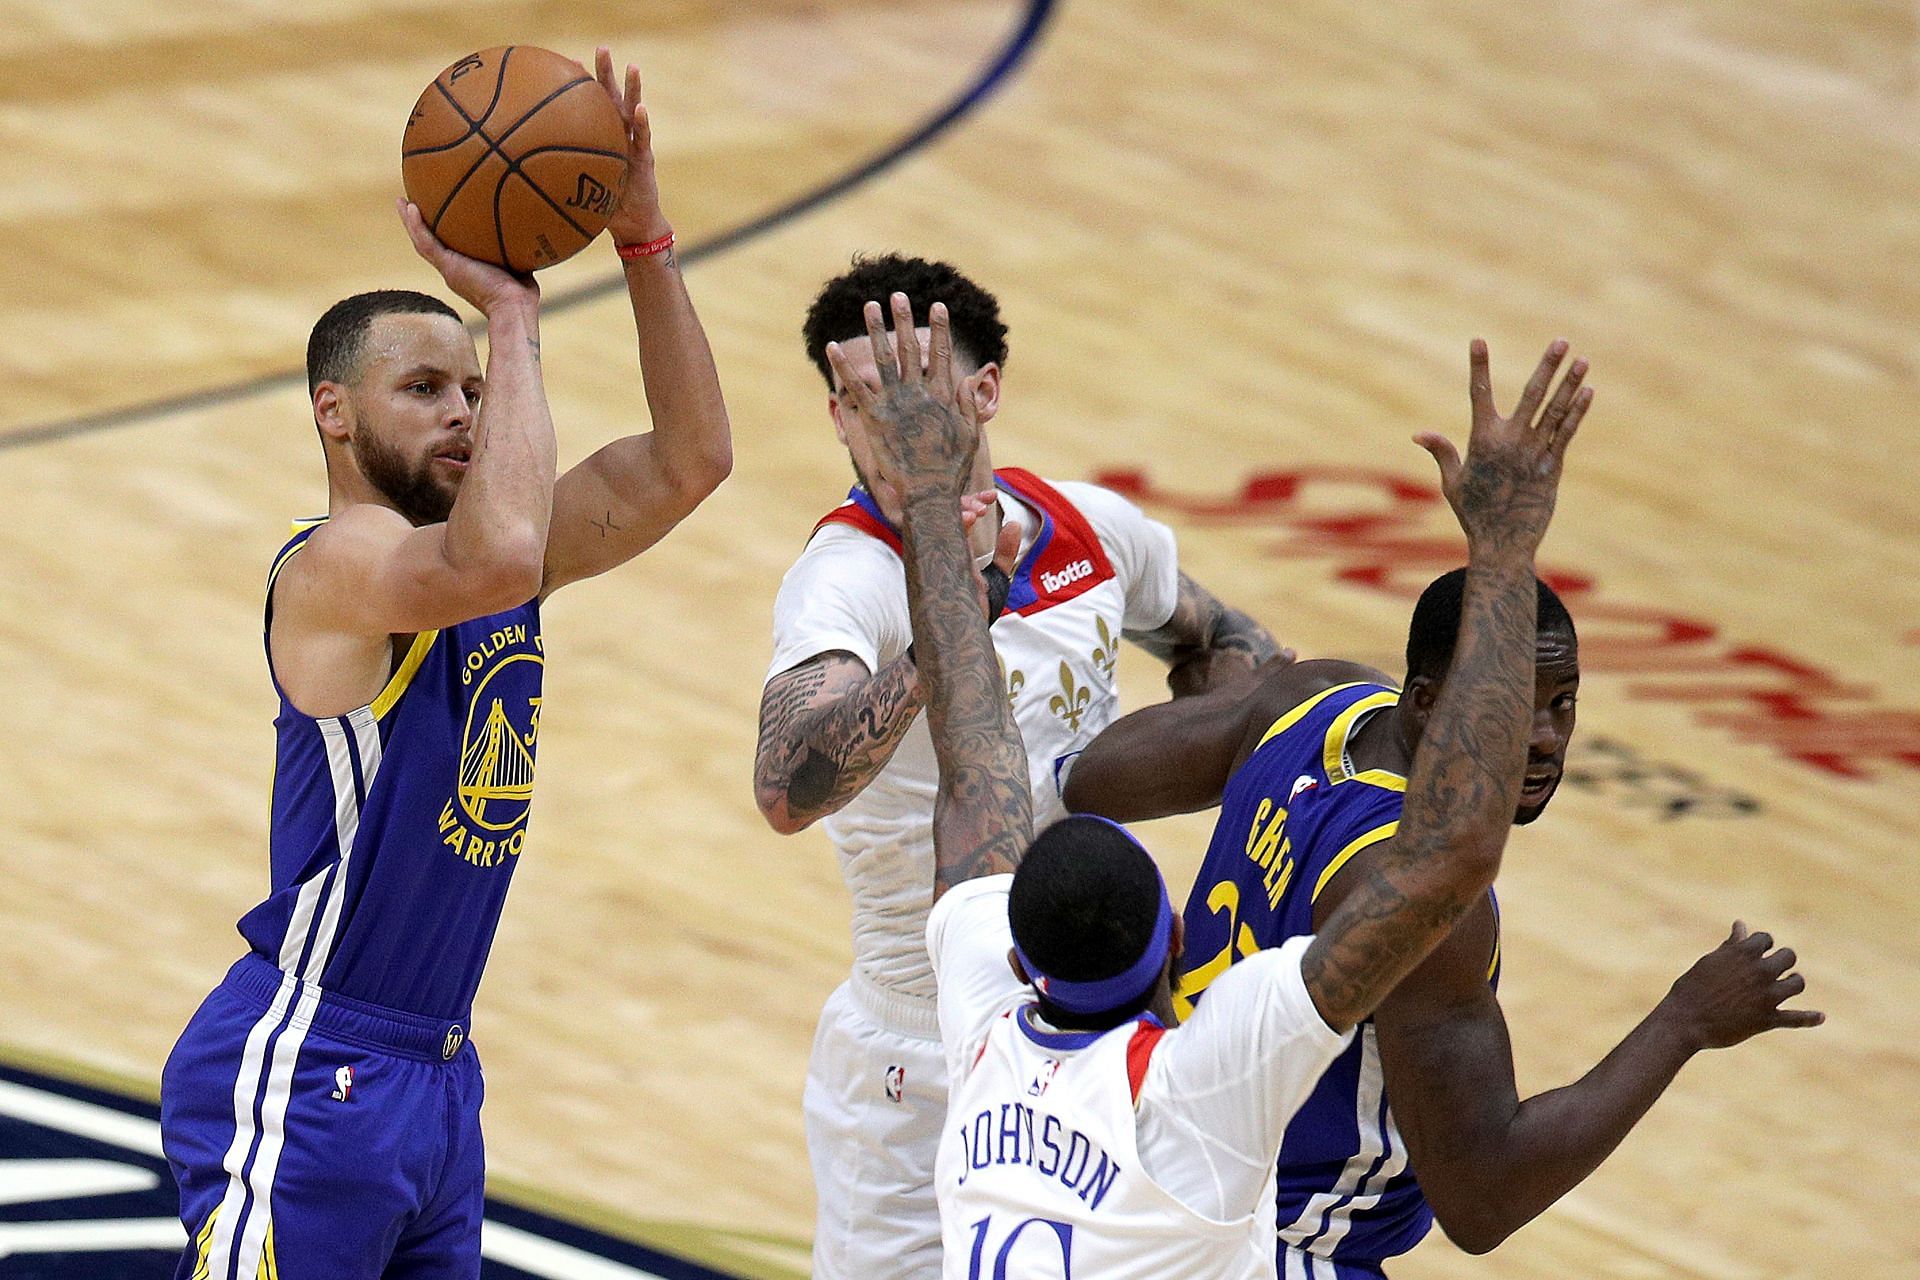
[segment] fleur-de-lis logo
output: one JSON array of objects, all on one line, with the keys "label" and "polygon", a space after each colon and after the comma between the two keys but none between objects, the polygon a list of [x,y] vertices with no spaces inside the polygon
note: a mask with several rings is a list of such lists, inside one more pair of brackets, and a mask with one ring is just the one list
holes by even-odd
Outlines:
[{"label": "fleur-de-lis logo", "polygon": [[1009,711],[1013,712],[1018,693],[1025,687],[1026,679],[1024,672],[1017,670],[1008,673],[1003,659],[998,662],[1005,689]]},{"label": "fleur-de-lis logo", "polygon": [[1118,657],[1118,645],[1103,616],[1096,615],[1096,623],[1100,642],[1091,652],[1092,659],[1100,674],[1110,679],[1113,677]]},{"label": "fleur-de-lis logo", "polygon": [[1091,700],[1091,691],[1077,684],[1069,664],[1063,660],[1060,665],[1061,693],[1050,698],[1048,705],[1050,711],[1068,725],[1069,729],[1075,732],[1079,730],[1082,718]]}]

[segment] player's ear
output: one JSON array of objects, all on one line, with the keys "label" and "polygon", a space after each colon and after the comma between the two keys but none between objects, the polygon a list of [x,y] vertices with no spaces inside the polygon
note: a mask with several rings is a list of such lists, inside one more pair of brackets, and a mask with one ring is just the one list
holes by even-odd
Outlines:
[{"label": "player's ear", "polygon": [[1171,980],[1171,971],[1184,954],[1185,937],[1184,918],[1176,913],[1171,919],[1168,959]]},{"label": "player's ear", "polygon": [[1403,716],[1415,731],[1416,735],[1424,730],[1424,726],[1438,696],[1439,683],[1428,676],[1422,675],[1410,679],[1403,690],[1402,701]]},{"label": "player's ear", "polygon": [[348,418],[342,388],[336,383],[324,380],[313,391],[313,410],[315,422],[324,440],[344,443],[351,435],[351,424]]},{"label": "player's ear", "polygon": [[1000,396],[1001,371],[999,364],[990,362],[974,374],[973,396],[978,422],[984,425],[996,414]]},{"label": "player's ear", "polygon": [[1009,965],[1017,979],[1024,984],[1031,984],[1032,979],[1021,962],[1015,949],[1009,948],[1007,955]]},{"label": "player's ear", "polygon": [[842,416],[842,407],[839,395],[830,393],[828,403],[829,413],[834,423],[836,438],[843,448],[848,444],[845,425]]}]

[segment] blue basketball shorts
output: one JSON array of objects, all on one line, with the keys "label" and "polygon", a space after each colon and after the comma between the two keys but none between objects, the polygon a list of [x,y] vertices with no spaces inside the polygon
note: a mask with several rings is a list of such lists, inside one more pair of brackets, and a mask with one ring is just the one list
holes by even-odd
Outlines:
[{"label": "blue basketball shorts", "polygon": [[326,993],[252,954],[239,961],[197,1011],[172,1051],[162,1077],[162,1140],[176,1180],[189,1243],[174,1275],[181,1280],[472,1280],[480,1273],[479,1239],[484,1200],[484,1155],[479,1119],[483,1089],[479,1061],[462,1025],[404,1014]]}]

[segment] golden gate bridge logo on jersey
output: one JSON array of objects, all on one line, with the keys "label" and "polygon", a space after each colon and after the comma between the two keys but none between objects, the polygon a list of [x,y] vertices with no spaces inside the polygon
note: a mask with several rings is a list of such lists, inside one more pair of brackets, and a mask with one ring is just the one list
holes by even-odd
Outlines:
[{"label": "golden gate bridge logo on jersey", "polygon": [[[538,681],[544,659],[537,653],[509,653],[487,668],[487,660],[528,639],[526,626],[517,624],[494,632],[467,657],[463,679],[473,687],[464,733],[456,796],[447,802],[438,820],[442,841],[472,865],[495,867],[520,854],[533,792],[540,703]],[[531,641],[537,649],[542,638],[534,634]]]}]

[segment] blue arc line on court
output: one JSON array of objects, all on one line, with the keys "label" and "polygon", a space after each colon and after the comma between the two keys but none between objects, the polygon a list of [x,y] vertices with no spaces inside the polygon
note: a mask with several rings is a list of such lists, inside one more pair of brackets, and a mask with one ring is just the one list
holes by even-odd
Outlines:
[{"label": "blue arc line on court", "polygon": [[[679,257],[688,266],[725,252],[835,200],[870,181],[936,139],[981,104],[1028,58],[1059,0],[1028,0],[1019,24],[995,56],[959,95],[882,151],[838,177],[767,212],[688,247]],[[257,395],[304,383],[304,369],[289,369],[106,411],[24,427],[0,434],[0,451],[89,435],[234,403]],[[623,277],[615,275],[562,292],[541,308],[548,316],[614,294],[623,287]]]}]

